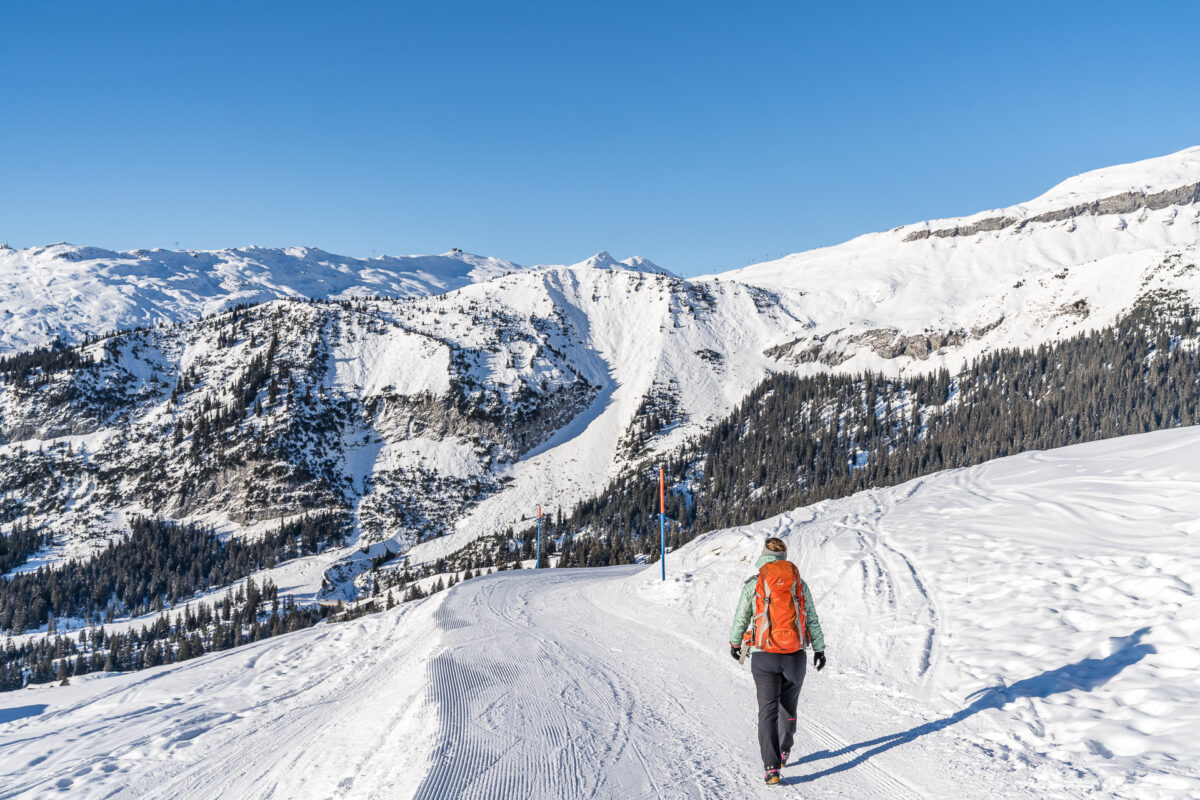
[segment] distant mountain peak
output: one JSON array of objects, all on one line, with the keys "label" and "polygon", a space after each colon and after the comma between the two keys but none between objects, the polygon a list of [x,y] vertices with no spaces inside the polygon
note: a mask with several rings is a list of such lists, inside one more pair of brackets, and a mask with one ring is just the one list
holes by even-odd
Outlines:
[{"label": "distant mountain peak", "polygon": [[615,269],[621,269],[620,263],[613,258],[609,252],[605,250],[601,250],[584,261],[571,265],[574,268]]},{"label": "distant mountain peak", "polygon": [[634,256],[620,262],[625,268],[636,271],[653,273],[674,276],[674,273],[641,256]]},{"label": "distant mountain peak", "polygon": [[584,261],[571,265],[571,268],[581,268],[602,269],[616,271],[632,271],[668,275],[674,275],[670,271],[641,256],[635,256],[619,261],[614,258],[608,251],[602,250]]}]

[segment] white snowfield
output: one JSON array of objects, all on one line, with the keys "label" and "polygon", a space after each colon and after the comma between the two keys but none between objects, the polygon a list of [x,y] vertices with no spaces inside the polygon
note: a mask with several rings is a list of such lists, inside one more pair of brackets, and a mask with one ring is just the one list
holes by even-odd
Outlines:
[{"label": "white snowfield", "polygon": [[[798,510],[751,526],[711,533],[668,556],[668,581],[659,582],[658,567],[508,572],[471,580],[422,602],[340,625],[322,626],[177,665],[0,695],[0,798],[732,798],[784,796],[823,798],[1183,798],[1200,796],[1200,484],[1200,428],[1186,428],[1016,456]],[[829,667],[810,673],[801,697],[797,742],[781,789],[761,786],[750,671],[730,660],[726,643],[734,599],[768,535],[781,535],[814,593],[827,640]]]}]

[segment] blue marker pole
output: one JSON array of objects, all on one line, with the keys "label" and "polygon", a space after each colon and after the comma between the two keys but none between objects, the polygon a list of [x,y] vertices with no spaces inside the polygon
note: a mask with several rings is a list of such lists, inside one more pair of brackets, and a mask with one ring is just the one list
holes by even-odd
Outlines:
[{"label": "blue marker pole", "polygon": [[537,534],[537,553],[535,565],[535,569],[540,568],[541,533],[541,520],[542,516],[540,503],[538,507]]},{"label": "blue marker pole", "polygon": [[663,467],[660,467],[660,560],[662,580],[665,581],[665,503],[664,474]]}]

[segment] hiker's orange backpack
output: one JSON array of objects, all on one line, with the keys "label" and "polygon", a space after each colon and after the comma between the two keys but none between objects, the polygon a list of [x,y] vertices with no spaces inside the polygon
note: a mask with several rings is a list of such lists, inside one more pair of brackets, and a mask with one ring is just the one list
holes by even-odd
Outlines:
[{"label": "hiker's orange backpack", "polygon": [[806,624],[806,610],[800,575],[795,565],[785,560],[776,560],[765,564],[759,569],[754,597],[754,614],[750,627],[745,634],[744,643],[752,645],[761,651],[771,653],[794,653],[810,642]]}]

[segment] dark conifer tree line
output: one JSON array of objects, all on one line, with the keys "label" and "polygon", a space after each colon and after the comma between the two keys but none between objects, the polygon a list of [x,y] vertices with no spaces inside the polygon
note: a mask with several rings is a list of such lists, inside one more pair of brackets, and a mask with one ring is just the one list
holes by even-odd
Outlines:
[{"label": "dark conifer tree line", "polygon": [[341,514],[313,514],[283,524],[254,540],[234,539],[223,540],[210,529],[201,526],[135,517],[130,524],[130,533],[91,558],[71,560],[59,567],[44,568],[0,579],[0,629],[15,632],[47,624],[51,616],[83,619],[94,622],[154,612],[192,596],[197,592],[225,585],[279,562],[312,553],[344,540],[345,520]]},{"label": "dark conifer tree line", "polygon": [[69,347],[60,339],[56,338],[50,345],[0,358],[0,382],[11,382],[21,386],[44,382],[50,375],[65,369],[79,369],[85,366],[81,347]]},{"label": "dark conifer tree line", "polygon": [[269,580],[260,585],[251,578],[235,590],[229,589],[222,599],[214,603],[192,603],[174,613],[163,611],[150,623],[124,632],[110,633],[102,626],[82,628],[72,633],[55,633],[16,645],[10,640],[0,652],[0,691],[19,689],[31,683],[41,684],[56,681],[66,685],[71,677],[99,671],[129,671],[178,662],[312,626],[324,617],[324,609],[301,608],[289,597],[280,598],[277,587]]},{"label": "dark conifer tree line", "polygon": [[[5,574],[23,563],[38,550],[49,543],[47,534],[36,528],[18,522],[8,534],[0,536],[0,575]],[[0,521],[9,521],[4,518],[3,505],[0,505]]]},{"label": "dark conifer tree line", "polygon": [[[15,633],[45,625],[48,635],[14,647],[11,641],[0,652],[0,690],[17,689],[29,683],[44,683],[96,671],[125,671],[172,663],[310,626],[326,616],[323,608],[299,608],[290,597],[279,598],[277,587],[269,581],[259,585],[252,579],[214,603],[192,602],[172,616],[169,609],[200,592],[231,583],[280,562],[344,543],[347,521],[341,513],[319,513],[289,521],[255,539],[223,539],[204,526],[143,518],[131,519],[129,534],[90,558],[71,560],[63,565],[0,578],[0,629]],[[159,611],[154,623],[123,633],[106,635],[102,623]],[[31,547],[36,535],[18,528],[18,537],[4,537],[0,558]],[[60,623],[73,621],[89,626],[72,635],[56,635]]]}]

